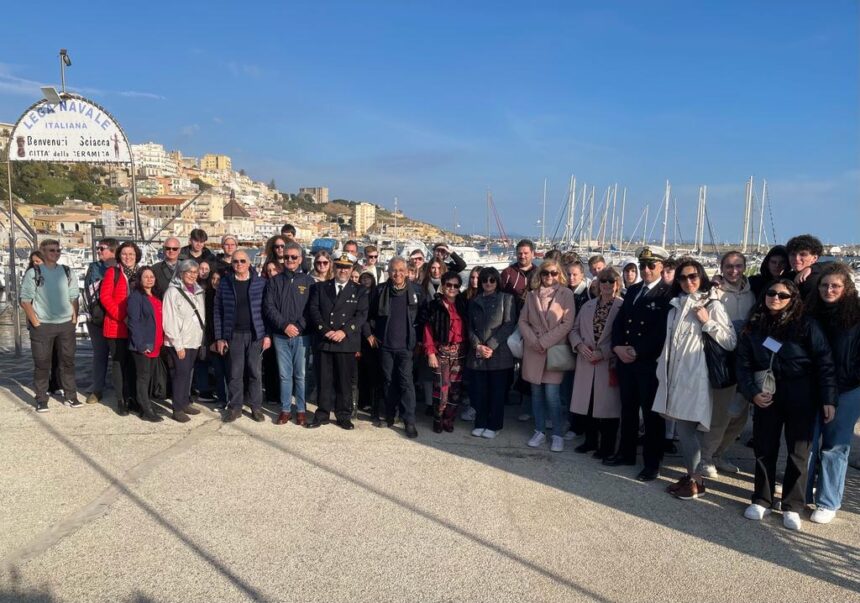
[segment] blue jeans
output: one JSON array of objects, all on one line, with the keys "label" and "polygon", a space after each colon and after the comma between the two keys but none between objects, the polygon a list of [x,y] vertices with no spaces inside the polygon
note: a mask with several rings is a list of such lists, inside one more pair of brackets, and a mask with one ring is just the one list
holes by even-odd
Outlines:
[{"label": "blue jeans", "polygon": [[545,410],[548,407],[552,424],[552,435],[557,436],[562,436],[562,418],[560,398],[560,384],[531,384],[532,402],[532,411],[535,422],[535,430],[543,433],[545,429]]},{"label": "blue jeans", "polygon": [[109,348],[108,343],[103,334],[103,329],[101,325],[94,325],[88,321],[87,327],[90,337],[93,353],[93,363],[92,384],[90,390],[100,395],[104,392],[106,385],[106,378],[109,356]]},{"label": "blue jeans", "polygon": [[835,418],[829,423],[824,423],[820,413],[816,421],[813,439],[813,450],[809,457],[807,489],[806,498],[808,503],[813,501],[812,485],[816,486],[814,501],[818,507],[835,511],[840,508],[843,496],[849,452],[855,425],[860,417],[860,387],[840,394]]},{"label": "blue jeans", "polygon": [[305,395],[306,354],[309,347],[309,338],[305,336],[299,336],[291,338],[281,335],[274,335],[274,342],[278,365],[280,388],[281,412],[291,412],[291,400],[294,395],[297,411],[302,413],[306,412]]}]

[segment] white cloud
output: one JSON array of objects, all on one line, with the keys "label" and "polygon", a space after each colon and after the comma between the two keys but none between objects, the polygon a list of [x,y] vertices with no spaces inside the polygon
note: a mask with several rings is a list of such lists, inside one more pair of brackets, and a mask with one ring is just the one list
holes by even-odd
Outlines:
[{"label": "white cloud", "polygon": [[188,136],[189,137],[194,135],[201,130],[199,124],[191,124],[184,126],[180,129],[180,134],[184,136]]},{"label": "white cloud", "polygon": [[242,76],[246,76],[256,78],[262,76],[263,72],[262,68],[257,65],[253,64],[240,63],[236,61],[229,61],[226,65],[229,72],[235,77]]}]

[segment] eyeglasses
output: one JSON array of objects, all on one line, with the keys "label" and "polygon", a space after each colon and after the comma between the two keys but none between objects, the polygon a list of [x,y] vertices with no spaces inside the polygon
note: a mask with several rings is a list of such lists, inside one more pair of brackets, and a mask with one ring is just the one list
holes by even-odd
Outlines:
[{"label": "eyeglasses", "polygon": [[639,262],[639,268],[642,269],[654,270],[656,267],[656,262]]},{"label": "eyeglasses", "polygon": [[171,247],[165,246],[162,248],[166,251],[179,251],[180,249],[180,247]]},{"label": "eyeglasses", "polygon": [[494,277],[489,277],[480,282],[483,284],[486,283],[495,284],[496,282],[496,278]]},{"label": "eyeglasses", "polygon": [[51,253],[61,253],[62,249],[60,248],[48,248],[44,251]]},{"label": "eyeglasses", "polygon": [[602,284],[614,284],[617,282],[615,278],[602,278],[598,281]]},{"label": "eyeglasses", "polygon": [[98,246],[97,249],[98,251],[102,251],[109,250],[110,248],[106,246]]},{"label": "eyeglasses", "polygon": [[285,258],[288,259],[292,260],[296,260],[300,259],[301,256],[297,255],[285,255]]},{"label": "eyeglasses", "polygon": [[560,274],[559,273],[558,271],[542,271],[540,276],[551,276],[556,277]]},{"label": "eyeglasses", "polygon": [[243,264],[248,263],[248,260],[244,259],[234,259],[233,261],[232,259],[232,264]]},{"label": "eyeglasses", "polygon": [[445,283],[445,288],[459,289],[460,285],[457,283]]},{"label": "eyeglasses", "polygon": [[829,289],[838,290],[842,289],[845,287],[841,284],[837,283],[823,283],[823,282],[819,284],[819,288],[826,290],[831,290]]},{"label": "eyeglasses", "polygon": [[320,265],[320,266],[324,265],[328,265],[331,263],[328,261],[324,261],[320,260],[315,262],[315,265]]},{"label": "eyeglasses", "polygon": [[285,248],[285,245],[283,244],[277,244],[272,246],[274,247],[272,248],[277,249],[281,249]]},{"label": "eyeglasses", "polygon": [[677,277],[680,283],[685,281],[690,282],[701,280],[698,273],[690,273],[688,274],[682,274]]},{"label": "eyeglasses", "polygon": [[376,255],[367,255],[366,257],[369,259],[375,259],[379,257],[378,254],[374,254]]},{"label": "eyeglasses", "polygon": [[777,297],[781,300],[787,300],[793,298],[792,294],[786,292],[778,291],[771,289],[766,291],[766,297]]}]

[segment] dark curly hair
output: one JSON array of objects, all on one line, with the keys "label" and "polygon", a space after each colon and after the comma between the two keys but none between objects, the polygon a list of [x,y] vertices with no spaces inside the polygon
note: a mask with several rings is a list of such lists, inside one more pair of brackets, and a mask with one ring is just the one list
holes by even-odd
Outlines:
[{"label": "dark curly hair", "polygon": [[803,318],[804,306],[799,290],[793,280],[781,278],[769,284],[769,288],[782,284],[788,291],[792,297],[785,309],[777,315],[773,315],[766,304],[766,295],[762,295],[762,298],[752,307],[744,332],[750,333],[757,332],[761,334],[773,336],[783,336],[793,331],[804,322]]},{"label": "dark curly hair", "polygon": [[803,234],[791,238],[786,244],[786,249],[789,254],[804,251],[809,251],[812,255],[821,256],[824,250],[820,239],[810,234]]},{"label": "dark curly hair", "polygon": [[[820,286],[824,278],[828,276],[839,276],[844,287],[843,293],[839,301],[835,303],[836,309],[833,318],[835,325],[844,329],[849,329],[860,323],[860,303],[851,268],[842,262],[826,263],[821,273]],[[829,320],[828,304],[822,299],[820,294],[810,295],[808,302],[808,308],[810,315],[818,319]]]},{"label": "dark curly hair", "polygon": [[677,297],[683,293],[680,278],[684,268],[689,267],[694,267],[698,273],[699,279],[699,286],[698,291],[706,292],[710,290],[711,286],[711,282],[706,273],[703,265],[699,262],[690,258],[682,258],[675,268],[674,278],[671,289],[671,297]]},{"label": "dark curly hair", "polygon": [[122,251],[126,248],[131,248],[134,250],[136,258],[135,264],[139,264],[142,258],[142,252],[140,248],[137,244],[132,241],[125,241],[118,246],[115,251],[115,259],[118,265],[122,265],[121,259],[121,255]]}]

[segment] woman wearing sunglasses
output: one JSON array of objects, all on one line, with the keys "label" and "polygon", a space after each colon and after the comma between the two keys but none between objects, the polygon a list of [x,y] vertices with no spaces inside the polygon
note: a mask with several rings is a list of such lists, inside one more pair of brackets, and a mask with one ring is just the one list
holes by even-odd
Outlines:
[{"label": "woman wearing sunglasses", "polygon": [[505,404],[514,364],[514,358],[507,344],[508,337],[514,332],[517,322],[517,303],[512,295],[500,291],[500,276],[498,270],[492,267],[481,269],[479,280],[482,293],[469,301],[468,316],[470,350],[467,354],[467,366],[470,372],[470,399],[476,413],[472,436],[492,439],[503,426]]},{"label": "woman wearing sunglasses", "polygon": [[274,260],[280,264],[284,264],[285,258],[284,259],[285,253],[286,239],[280,235],[275,235],[267,240],[264,249],[265,261]]},{"label": "woman wearing sunglasses", "polygon": [[573,327],[575,316],[575,301],[573,292],[566,287],[567,279],[564,271],[555,260],[545,260],[532,277],[531,290],[528,294],[518,323],[523,339],[522,378],[531,385],[532,401],[532,411],[536,429],[528,442],[529,447],[540,447],[545,441],[545,415],[548,407],[552,424],[551,452],[563,452],[563,426],[560,396],[560,387],[565,373],[546,369],[548,349],[560,343],[566,343],[566,338]]},{"label": "woman wearing sunglasses", "polygon": [[334,278],[333,267],[331,256],[327,250],[319,250],[315,255],[313,261],[313,267],[310,275],[316,283],[327,281]]},{"label": "woman wearing sunglasses", "polygon": [[570,410],[576,417],[575,423],[581,426],[585,434],[585,441],[574,449],[577,453],[595,452],[593,456],[599,459],[606,458],[613,454],[621,415],[621,403],[618,382],[614,374],[616,358],[612,351],[611,336],[612,326],[623,301],[620,295],[622,284],[622,277],[614,267],[607,267],[600,271],[595,279],[598,284],[599,297],[586,302],[577,314],[574,327],[569,336],[570,345],[577,353],[576,369],[574,373],[573,393],[570,402]]},{"label": "woman wearing sunglasses", "polygon": [[696,499],[705,493],[704,479],[699,470],[702,452],[700,431],[706,432],[710,429],[713,401],[703,337],[712,338],[719,346],[728,351],[734,350],[737,343],[736,333],[716,289],[712,289],[702,264],[692,259],[684,259],[675,268],[663,348],[657,364],[658,387],[652,410],[675,422],[687,474],[667,488],[667,492],[682,500]]},{"label": "woman wearing sunglasses", "polygon": [[[806,490],[807,466],[816,416],[821,413],[826,424],[834,418],[837,399],[836,374],[830,347],[820,326],[815,320],[804,316],[804,309],[797,286],[790,279],[780,278],[769,285],[762,300],[754,306],[747,324],[740,337],[737,352],[737,367],[738,390],[754,404],[754,420],[753,437],[756,460],[754,490],[751,502],[744,514],[747,519],[760,520],[769,513],[774,502],[774,491],[781,434],[784,428],[788,453],[783,481],[782,502],[783,523],[788,529],[799,530],[801,525],[799,512],[803,509]],[[775,383],[773,394],[764,391],[768,383],[762,380],[760,372],[771,369]]]},{"label": "woman wearing sunglasses", "polygon": [[806,495],[807,503],[815,503],[816,508],[811,517],[812,522],[827,524],[831,522],[842,502],[849,453],[855,426],[860,416],[860,304],[850,268],[846,264],[834,262],[824,267],[818,287],[818,293],[810,303],[810,315],[818,320],[831,346],[835,366],[838,391],[838,409],[834,419],[827,423],[823,414],[817,416],[813,441],[813,452],[809,461],[809,482]]},{"label": "woman wearing sunglasses", "polygon": [[450,271],[443,274],[441,279],[440,296],[432,300],[428,309],[428,319],[424,326],[424,336],[423,343],[429,367],[433,373],[432,399],[433,403],[433,430],[437,433],[453,431],[455,415],[461,399],[463,370],[468,344],[466,340],[467,303],[460,291],[462,282],[458,273]]}]

